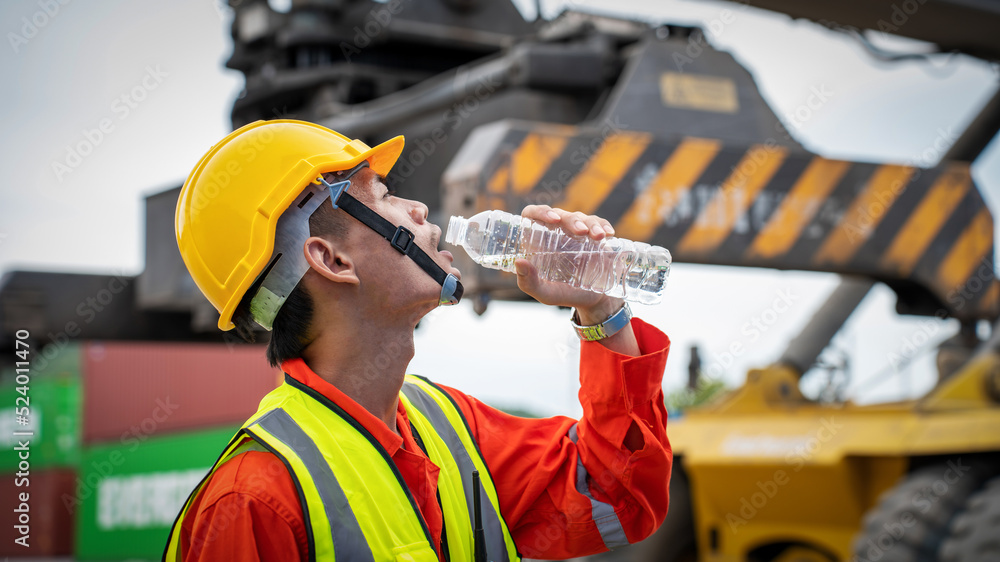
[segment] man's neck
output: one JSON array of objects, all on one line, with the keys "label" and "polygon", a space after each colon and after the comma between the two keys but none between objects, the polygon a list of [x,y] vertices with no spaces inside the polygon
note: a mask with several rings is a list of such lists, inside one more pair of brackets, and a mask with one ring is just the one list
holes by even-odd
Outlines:
[{"label": "man's neck", "polygon": [[333,385],[396,432],[396,413],[399,393],[403,384],[407,366],[414,355],[413,327],[403,326],[391,328],[384,326],[375,327],[368,323],[361,330],[348,333],[327,331],[311,342],[303,352],[303,358],[314,373]]}]

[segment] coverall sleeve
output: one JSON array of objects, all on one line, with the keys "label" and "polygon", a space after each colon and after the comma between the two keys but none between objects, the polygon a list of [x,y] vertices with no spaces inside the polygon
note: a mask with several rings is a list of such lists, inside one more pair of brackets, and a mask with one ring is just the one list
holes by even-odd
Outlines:
[{"label": "coverall sleeve", "polygon": [[258,561],[305,560],[308,549],[303,514],[292,479],[281,462],[270,453],[251,451],[242,454],[219,468],[192,509],[192,517],[186,519],[186,532],[182,534],[182,553],[184,562],[213,562],[221,560],[244,562]]},{"label": "coverall sleeve", "polygon": [[[596,342],[581,342],[580,364],[582,417],[579,421],[564,417],[528,419],[508,415],[454,389],[446,388],[466,416],[496,485],[501,511],[521,555],[532,558],[561,559],[597,553],[645,539],[662,523],[667,513],[672,454],[666,431],[667,417],[661,385],[670,341],[662,332],[638,319],[632,320],[642,356],[631,357],[611,352]],[[634,451],[624,445],[626,434],[633,425],[642,433],[642,446]]]}]

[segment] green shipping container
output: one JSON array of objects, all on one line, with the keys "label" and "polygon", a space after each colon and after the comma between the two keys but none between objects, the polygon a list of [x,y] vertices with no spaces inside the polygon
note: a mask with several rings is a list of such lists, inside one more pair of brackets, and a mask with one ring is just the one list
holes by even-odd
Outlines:
[{"label": "green shipping container", "polygon": [[[20,458],[13,448],[27,438],[30,442],[30,464],[32,470],[67,467],[75,467],[79,461],[81,436],[82,404],[82,387],[80,378],[83,346],[78,341],[49,345],[42,352],[31,347],[28,357],[28,384],[25,392],[18,392],[17,373],[13,364],[5,364],[0,375],[0,446],[4,452],[0,454],[0,473],[16,471]],[[30,412],[27,425],[20,425],[15,409],[25,406],[24,401],[17,401],[19,397],[27,399]],[[30,437],[14,436],[13,432],[34,432]]]},{"label": "green shipping container", "polygon": [[239,427],[227,427],[188,433],[179,433],[144,440],[130,439],[119,444],[88,447],[84,449],[75,501],[63,502],[76,509],[77,533],[76,557],[81,560],[160,560],[172,523],[189,494],[205,475]]},{"label": "green shipping container", "polygon": [[[57,375],[31,376],[25,392],[19,391],[20,386],[9,380],[0,387],[0,446],[3,452],[0,456],[0,473],[16,472],[20,460],[18,451],[13,450],[19,443],[28,440],[30,469],[35,470],[62,467],[73,467],[78,464],[80,455],[81,421],[81,383],[77,373],[62,373]],[[28,424],[22,426],[16,412],[27,403],[29,409]],[[34,432],[31,436],[13,435],[17,432]]]},{"label": "green shipping container", "polygon": [[[77,341],[50,344],[41,350],[34,348],[29,348],[29,375],[33,378],[40,377],[79,376],[82,371],[82,358],[83,343]],[[16,375],[15,366],[4,364],[0,376],[0,380],[5,386],[13,382]],[[22,361],[19,357],[13,361]],[[23,347],[16,350],[21,351]]]}]

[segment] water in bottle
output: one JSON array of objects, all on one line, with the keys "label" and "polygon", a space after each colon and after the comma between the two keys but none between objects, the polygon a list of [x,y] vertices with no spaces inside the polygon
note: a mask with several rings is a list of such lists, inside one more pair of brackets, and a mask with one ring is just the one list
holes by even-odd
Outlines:
[{"label": "water in bottle", "polygon": [[569,284],[573,286],[644,304],[659,304],[669,275],[671,255],[665,248],[619,238],[611,237],[596,241],[586,236],[571,235],[556,227],[498,210],[480,212],[471,218],[451,217],[445,238],[448,243],[462,246],[473,260],[488,268],[514,272],[514,261],[520,258],[528,259],[537,269],[542,279]]}]

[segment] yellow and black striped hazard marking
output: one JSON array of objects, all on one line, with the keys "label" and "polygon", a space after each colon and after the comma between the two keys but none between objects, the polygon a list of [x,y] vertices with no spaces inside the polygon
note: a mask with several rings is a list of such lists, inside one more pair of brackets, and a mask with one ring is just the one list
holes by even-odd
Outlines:
[{"label": "yellow and black striped hazard marking", "polygon": [[644,132],[543,127],[533,129],[526,125],[510,128],[496,150],[483,156],[479,209],[502,208],[516,212],[526,204],[546,204],[605,217],[614,223],[618,236],[666,246],[678,261],[727,265],[743,265],[867,275],[885,281],[901,292],[925,291],[921,313],[946,313],[965,319],[997,317],[1000,288],[994,276],[993,219],[971,178],[968,163],[948,162],[931,169],[892,164],[871,164],[827,159],[770,143],[748,146],[727,145],[716,139],[688,138],[666,141]]}]

